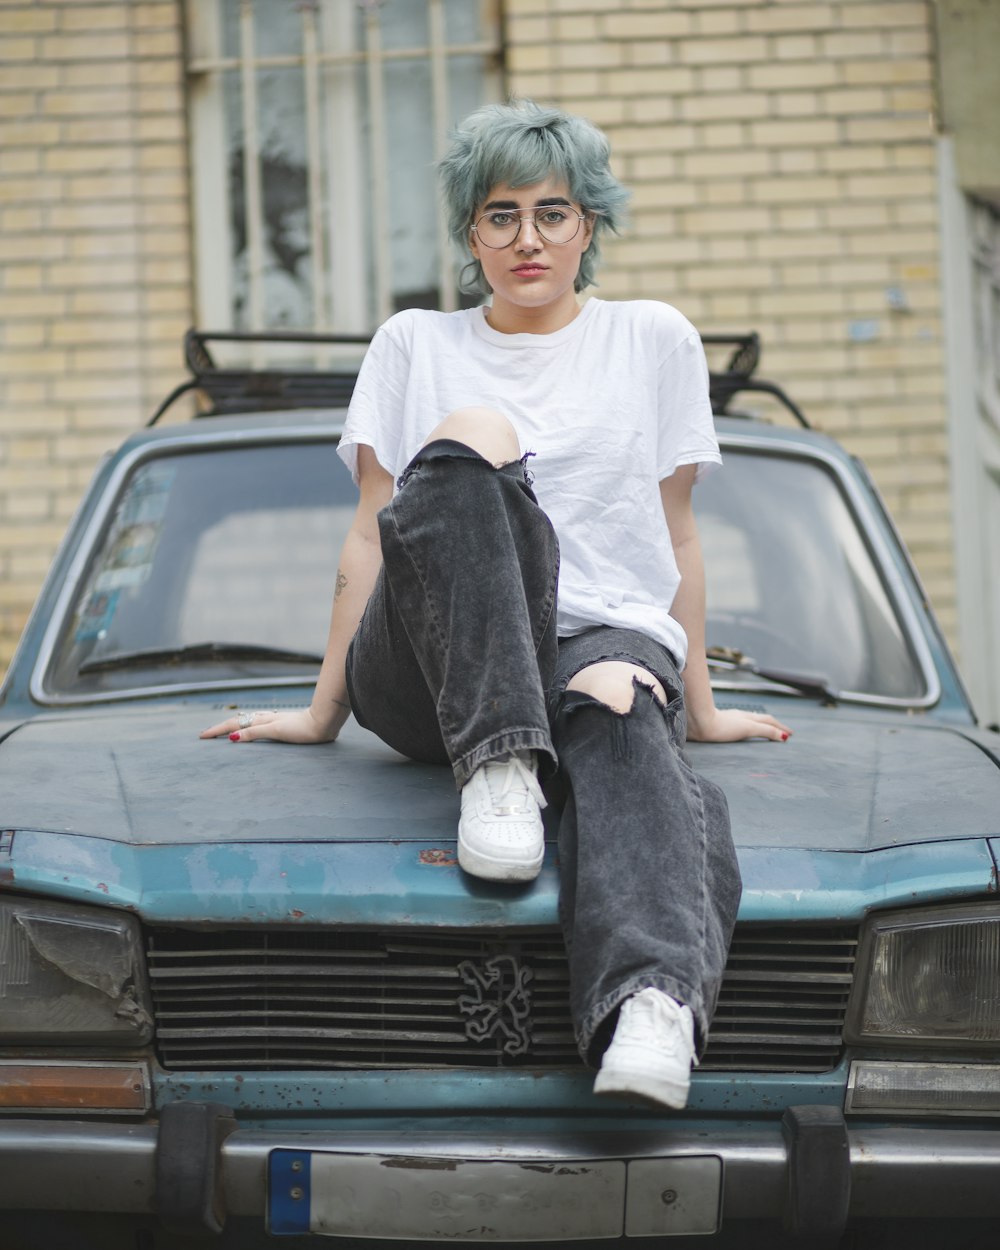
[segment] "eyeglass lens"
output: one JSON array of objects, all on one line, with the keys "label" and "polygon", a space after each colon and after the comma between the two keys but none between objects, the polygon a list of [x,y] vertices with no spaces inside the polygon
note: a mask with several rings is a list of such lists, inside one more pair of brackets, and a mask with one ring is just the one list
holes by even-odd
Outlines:
[{"label": "eyeglass lens", "polygon": [[[579,232],[582,217],[573,208],[553,205],[536,208],[531,215],[535,229],[542,238],[548,242],[557,244],[570,242]],[[509,245],[520,232],[523,212],[512,210],[496,210],[481,216],[475,224],[475,229],[480,241],[487,246],[499,248]]]}]

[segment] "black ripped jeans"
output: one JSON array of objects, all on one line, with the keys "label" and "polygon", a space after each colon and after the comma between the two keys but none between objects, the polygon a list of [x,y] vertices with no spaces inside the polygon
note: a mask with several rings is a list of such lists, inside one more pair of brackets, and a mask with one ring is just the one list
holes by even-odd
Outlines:
[{"label": "black ripped jeans", "polygon": [[[558,546],[551,524],[537,503],[520,461],[497,468],[464,444],[440,439],[421,450],[401,477],[401,490],[378,515],[384,564],[348,654],[346,679],[357,721],[410,758],[450,764],[460,787],[482,763],[520,749],[538,751],[548,792],[562,809],[559,826],[560,912],[569,959],[573,1018],[581,1055],[595,1066],[606,1047],[621,1001],[644,986],[655,986],[692,1008],[702,1050],[721,981],[741,890],[725,797],[717,786],[694,773],[684,757],[685,719],[681,681],[672,656],[664,646],[634,631],[600,627],[560,640],[556,633]],[[566,685],[579,670],[606,659],[631,661],[654,674],[668,695],[665,708],[642,683],[636,683],[633,707],[624,715]]]}]

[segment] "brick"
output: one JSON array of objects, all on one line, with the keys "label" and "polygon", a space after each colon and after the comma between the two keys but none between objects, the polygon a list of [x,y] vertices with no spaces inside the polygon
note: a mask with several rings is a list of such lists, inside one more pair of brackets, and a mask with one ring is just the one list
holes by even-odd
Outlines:
[{"label": "brick", "polygon": [[751,123],[751,131],[752,141],[763,146],[799,146],[811,144],[833,144],[839,141],[839,127],[835,120],[824,118],[806,120],[792,119],[777,121],[755,121]]},{"label": "brick", "polygon": [[133,122],[126,116],[77,119],[68,120],[61,123],[49,123],[55,126],[61,126],[63,140],[68,145],[107,145],[116,144],[128,147],[133,141]]},{"label": "brick", "polygon": [[788,175],[814,173],[818,172],[820,168],[819,154],[811,149],[779,149],[775,154],[777,172],[782,175]]},{"label": "brick", "polygon": [[14,63],[6,60],[7,41],[4,40],[4,53],[5,61],[0,79],[0,93],[25,89],[36,91],[57,85],[59,78],[58,67],[29,62],[25,63]]},{"label": "brick", "polygon": [[5,93],[0,96],[0,117],[6,117],[23,119],[31,116],[35,110],[35,93]]},{"label": "brick", "polygon": [[181,55],[180,29],[176,26],[167,29],[152,31],[143,30],[135,33],[132,38],[133,54],[140,58],[162,58],[179,59]]},{"label": "brick", "polygon": [[750,185],[751,198],[756,202],[769,203],[790,203],[794,202],[823,204],[837,199],[841,193],[841,180],[832,176],[797,177],[788,175],[780,178],[756,179]]},{"label": "brick", "polygon": [[744,140],[745,130],[742,122],[707,122],[701,124],[697,131],[701,146],[707,149],[719,149],[732,148],[741,144]]},{"label": "brick", "polygon": [[44,271],[41,266],[34,264],[25,265],[8,265],[2,277],[3,284],[9,289],[37,289],[43,285]]},{"label": "brick", "polygon": [[798,91],[800,92],[783,92],[772,94],[770,100],[772,111],[780,117],[817,117],[821,112],[819,96],[813,92]]},{"label": "brick", "polygon": [[76,259],[93,259],[103,257],[118,259],[137,254],[138,250],[138,237],[133,231],[121,229],[110,232],[93,229],[84,233],[76,234],[69,239],[67,254]]},{"label": "brick", "polygon": [[729,179],[741,175],[764,174],[769,172],[771,167],[770,153],[754,148],[739,148],[734,150],[723,150],[707,152],[693,152],[684,155],[682,168],[685,177],[692,179]]},{"label": "brick", "polygon": [[29,377],[39,375],[49,375],[54,372],[66,370],[67,358],[64,352],[43,350],[38,352],[22,351],[0,355],[0,375],[7,377]]},{"label": "brick", "polygon": [[716,67],[703,67],[697,71],[697,92],[733,92],[743,90],[745,74],[742,67],[733,65]]},{"label": "brick", "polygon": [[65,63],[60,66],[59,85],[66,88],[93,87],[109,89],[113,87],[129,88],[135,78],[135,66],[131,61],[124,60],[120,62],[95,61],[76,63]]},{"label": "brick", "polygon": [[871,170],[884,170],[891,164],[890,148],[884,145],[869,145],[849,144],[842,147],[821,150],[819,154],[823,167],[832,171]]},{"label": "brick", "polygon": [[835,83],[838,77],[838,67],[832,62],[814,60],[805,61],[771,62],[750,66],[748,70],[749,85],[756,90],[778,90],[800,88],[814,89]]},{"label": "brick", "polygon": [[116,145],[86,146],[74,144],[52,148],[45,153],[45,167],[49,172],[84,171],[104,171],[130,169],[134,160],[133,152],[128,148]]},{"label": "brick", "polygon": [[134,319],[116,319],[105,317],[98,321],[85,317],[73,319],[62,319],[53,321],[50,332],[53,343],[65,345],[85,344],[105,342],[130,342],[136,339],[139,329]]},{"label": "brick", "polygon": [[862,3],[843,6],[841,10],[841,26],[846,27],[916,27],[925,29],[928,18],[926,5],[919,0],[907,3],[902,0],[895,0],[891,3],[877,3],[872,0]]},{"label": "brick", "polygon": [[924,29],[909,31],[891,31],[888,35],[888,51],[891,56],[909,56],[918,55],[929,56],[932,52],[930,32],[926,27]]},{"label": "brick", "polygon": [[555,61],[551,44],[529,45],[520,45],[514,44],[507,49],[506,60],[506,66],[509,72],[513,74],[537,70],[548,70],[554,67]]},{"label": "brick", "polygon": [[935,179],[930,173],[918,172],[901,172],[882,175],[868,174],[848,175],[846,181],[846,192],[848,197],[852,199],[876,198],[882,200],[931,197],[936,193]]},{"label": "brick", "polygon": [[649,40],[629,45],[629,64],[638,67],[653,65],[662,66],[667,64],[674,59],[674,47],[666,41]]},{"label": "brick", "polygon": [[0,122],[0,147],[7,149],[16,146],[28,146],[40,149],[57,141],[60,135],[60,127],[58,123],[32,120],[18,120]]},{"label": "brick", "polygon": [[40,54],[42,59],[48,61],[78,61],[88,59],[119,61],[127,57],[130,51],[128,38],[125,34],[117,35],[103,33],[99,35],[74,34],[64,35],[43,36],[40,40]]},{"label": "brick", "polygon": [[655,11],[647,13],[635,12],[619,12],[602,16],[600,20],[602,33],[608,40],[625,40],[672,39],[690,36],[693,32],[693,22],[691,13],[664,6]]},{"label": "brick", "polygon": [[819,57],[818,51],[819,45],[817,37],[812,35],[780,35],[772,38],[772,49],[775,58],[780,61],[817,61]]},{"label": "brick", "polygon": [[53,394],[55,398],[71,402],[94,400],[113,402],[137,402],[140,394],[140,383],[137,376],[114,371],[103,375],[79,375],[72,377],[55,379],[53,383]]},{"label": "brick", "polygon": [[38,58],[38,40],[32,37],[19,36],[5,38],[3,45],[3,56],[5,62],[35,62]]},{"label": "brick", "polygon": [[89,5],[63,9],[60,14],[60,28],[65,32],[86,32],[100,30],[124,30],[127,24],[127,5],[117,4],[110,6],[101,6]]},{"label": "brick", "polygon": [[23,148],[4,151],[0,148],[0,174],[24,174],[38,171],[41,161],[41,154],[37,151]]},{"label": "brick", "polygon": [[832,29],[837,26],[833,5],[819,3],[804,4],[779,4],[749,8],[746,13],[747,29],[752,32],[780,33],[806,31],[812,32]]},{"label": "brick", "polygon": [[748,207],[743,209],[700,210],[683,214],[685,231],[705,235],[756,232],[764,232],[770,227],[770,214],[766,208],[756,207]]},{"label": "brick", "polygon": [[554,34],[547,36],[561,42],[577,42],[584,41],[591,42],[599,40],[603,33],[597,17],[590,15],[576,15],[572,16],[558,16],[550,19],[549,25]]},{"label": "brick", "polygon": [[120,174],[116,175],[72,177],[67,179],[66,188],[67,197],[72,201],[109,200],[119,200],[132,199],[136,193],[137,180],[133,174]]},{"label": "brick", "polygon": [[508,23],[507,38],[509,46],[547,42],[552,39],[552,20],[547,14],[537,16],[522,16]]},{"label": "brick", "polygon": [[823,94],[823,107],[827,112],[839,114],[878,113],[883,112],[887,106],[886,92],[875,88],[867,88],[854,87],[828,91]]},{"label": "brick", "polygon": [[5,292],[3,303],[5,316],[14,319],[51,316],[61,314],[66,308],[66,299],[64,295],[48,291],[42,292],[20,293]]},{"label": "brick", "polygon": [[568,43],[556,43],[554,63],[559,69],[590,68],[608,69],[618,67],[625,64],[625,50],[622,45],[608,42]]},{"label": "brick", "polygon": [[769,104],[767,97],[760,93],[748,93],[742,92],[730,94],[708,94],[691,96],[681,101],[681,115],[684,120],[698,121],[731,118],[741,119],[766,116],[768,112]]},{"label": "brick", "polygon": [[51,116],[63,116],[67,117],[97,115],[128,114],[131,104],[131,92],[123,90],[77,90],[75,91],[49,91],[44,94],[42,106],[45,113]]},{"label": "brick", "polygon": [[132,24],[135,29],[143,29],[165,27],[177,27],[179,10],[176,2],[171,3],[133,3],[131,10]]},{"label": "brick", "polygon": [[34,6],[30,8],[20,8],[6,12],[0,9],[0,34],[28,34],[52,31],[56,26],[56,14]]},{"label": "brick", "polygon": [[886,56],[889,52],[887,37],[877,30],[859,32],[845,32],[824,34],[820,40],[821,55],[837,59],[844,59]]},{"label": "brick", "polygon": [[690,64],[723,64],[729,62],[744,64],[768,59],[768,49],[766,40],[755,35],[730,39],[701,39],[688,41],[682,44],[680,50],[680,60]]},{"label": "brick", "polygon": [[135,223],[137,212],[135,205],[129,202],[91,205],[83,203],[70,205],[66,204],[51,209],[50,223],[54,228],[74,231],[91,229],[108,230],[132,227]]},{"label": "brick", "polygon": [[844,82],[848,84],[878,83],[887,85],[915,83],[929,84],[931,80],[931,66],[928,59],[923,57],[910,59],[899,58],[869,61],[848,61],[841,66]]}]

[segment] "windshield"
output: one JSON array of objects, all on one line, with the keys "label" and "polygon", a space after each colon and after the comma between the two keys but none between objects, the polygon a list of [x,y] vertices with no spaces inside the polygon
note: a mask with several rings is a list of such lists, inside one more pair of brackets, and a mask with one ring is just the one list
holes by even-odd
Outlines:
[{"label": "windshield", "polygon": [[[314,679],[326,641],[339,552],[354,512],[358,494],[329,440],[236,448],[230,445],[148,459],[136,466],[122,489],[62,627],[45,687],[56,695],[100,696],[162,686]],[[873,561],[835,479],[823,466],[803,458],[729,449],[724,469],[707,477],[694,491],[707,575],[707,645],[739,651],[760,667],[822,675],[834,690],[905,699],[923,696],[925,685]],[[748,672],[715,671],[716,682],[761,683]]]},{"label": "windshield", "polygon": [[60,637],[47,687],[58,693],[112,693],[133,688],[223,680],[298,676],[312,681],[318,666],[308,656],[322,654],[326,644],[338,556],[356,506],[357,492],[329,441],[239,448],[224,446],[205,451],[160,457],[137,466],[120,495],[104,539],[94,555]]},{"label": "windshield", "polygon": [[[925,694],[926,684],[857,523],[832,473],[820,464],[798,457],[727,449],[724,470],[711,474],[695,488],[694,498],[706,570],[706,647],[729,648],[751,658],[757,666],[821,675],[834,690],[913,700]],[[715,673],[716,680],[760,680],[728,673]]]}]

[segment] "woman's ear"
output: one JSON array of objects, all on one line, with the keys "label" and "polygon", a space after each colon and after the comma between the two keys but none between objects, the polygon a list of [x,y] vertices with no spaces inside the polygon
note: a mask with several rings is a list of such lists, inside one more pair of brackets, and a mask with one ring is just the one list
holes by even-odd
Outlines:
[{"label": "woman's ear", "polygon": [[468,244],[469,250],[473,257],[478,261],[480,258],[478,239],[474,229],[471,225],[469,228],[469,237]]}]

